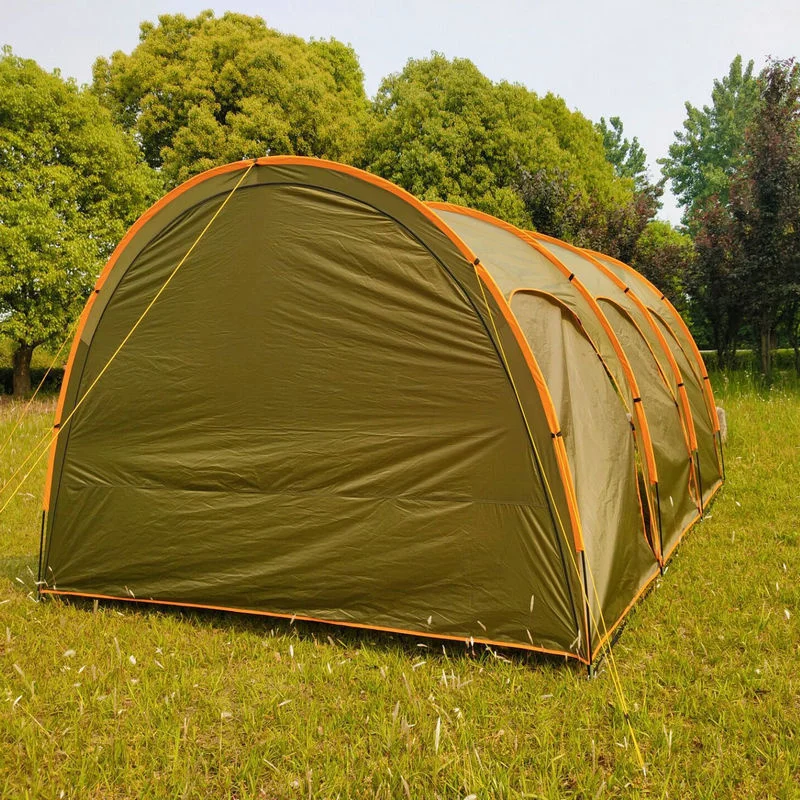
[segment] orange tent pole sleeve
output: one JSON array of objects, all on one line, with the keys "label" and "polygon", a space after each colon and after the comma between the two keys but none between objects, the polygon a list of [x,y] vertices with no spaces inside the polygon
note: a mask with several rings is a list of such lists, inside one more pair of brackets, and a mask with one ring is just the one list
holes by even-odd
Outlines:
[{"label": "orange tent pole sleeve", "polygon": [[[658,359],[650,343],[644,335],[639,325],[620,304],[611,298],[599,295],[598,300],[605,300],[620,310],[627,318],[639,334],[646,348],[653,358],[658,374],[669,393],[678,410],[681,431],[689,459],[692,460],[693,451],[683,416],[683,410],[671,387]],[[695,491],[696,477],[694,469],[690,470],[689,486],[690,496],[695,496],[695,503],[699,492]]]},{"label": "orange tent pole sleeve", "polygon": [[[579,329],[583,334],[600,360],[607,375],[619,393],[619,388],[615,379],[609,370],[592,339],[585,330],[577,313],[552,293],[532,287],[520,287],[511,292],[508,299],[509,305],[516,294],[530,294],[546,298],[552,301],[564,312],[568,313],[575,321]],[[646,527],[644,512],[641,495],[637,484],[637,496],[643,523],[643,531]],[[662,559],[658,547],[653,548],[645,535],[645,540],[654,551],[658,559]],[[655,510],[647,497],[651,515],[655,516]],[[634,465],[634,474],[637,469]]]},{"label": "orange tent pole sleeve", "polygon": [[[619,359],[629,384],[634,400],[634,407],[633,412],[635,416],[638,430],[642,431],[643,448],[651,484],[655,485],[659,482],[652,440],[643,402],[635,375],[623,348],[606,317],[593,295],[587,290],[577,277],[573,277],[571,282],[577,286],[591,307],[610,339],[615,353]],[[559,259],[544,248],[531,236],[525,234],[537,251],[554,263],[567,278],[573,274]]]},{"label": "orange tent pole sleeve", "polygon": [[695,340],[682,316],[667,297],[647,278],[627,264],[609,256],[604,256],[630,273],[638,276],[660,299],[670,311],[676,322],[690,343],[691,350],[701,374],[704,392],[714,432],[720,432],[719,421],[716,412],[716,404],[713,391],[705,364]]}]

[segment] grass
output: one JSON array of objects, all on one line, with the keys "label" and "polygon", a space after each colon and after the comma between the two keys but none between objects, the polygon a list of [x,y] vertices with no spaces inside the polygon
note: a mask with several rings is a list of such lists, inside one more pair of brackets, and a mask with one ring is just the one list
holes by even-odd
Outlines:
[{"label": "grass", "polygon": [[[14,798],[459,798],[576,797],[741,798],[800,798],[800,501],[800,389],[789,380],[768,391],[741,377],[714,382],[729,419],[728,483],[705,520],[690,532],[657,586],[635,609],[614,652],[648,770],[641,774],[606,664],[595,679],[560,660],[421,642],[411,638],[230,615],[107,604],[34,601],[33,582],[38,545],[43,463],[0,519],[0,796]],[[52,421],[53,402],[38,404],[9,450],[0,456],[1,483]],[[0,404],[0,446],[19,406]]]}]

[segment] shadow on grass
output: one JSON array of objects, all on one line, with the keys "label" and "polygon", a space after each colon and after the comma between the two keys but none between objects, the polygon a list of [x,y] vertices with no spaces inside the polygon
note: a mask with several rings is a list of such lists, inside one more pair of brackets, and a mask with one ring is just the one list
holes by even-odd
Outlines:
[{"label": "shadow on grass", "polygon": [[[426,660],[440,662],[444,666],[455,659],[481,663],[501,661],[547,672],[566,668],[575,670],[579,673],[586,670],[586,666],[574,659],[510,647],[499,647],[423,637],[344,626],[331,623],[291,620],[245,612],[230,612],[211,609],[186,608],[179,605],[155,605],[145,602],[84,598],[61,595],[44,595],[41,602],[62,604],[84,612],[92,612],[98,608],[129,614],[148,620],[168,618],[193,628],[262,636],[268,634],[313,643],[326,643],[346,649],[372,649],[391,652],[406,658],[415,658],[424,653]],[[18,590],[24,588],[17,583]]]}]

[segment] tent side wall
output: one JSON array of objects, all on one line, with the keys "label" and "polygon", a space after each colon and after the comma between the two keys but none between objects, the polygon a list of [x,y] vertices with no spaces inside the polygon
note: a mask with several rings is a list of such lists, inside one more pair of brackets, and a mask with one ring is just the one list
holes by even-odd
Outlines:
[{"label": "tent side wall", "polygon": [[664,338],[681,367],[685,380],[695,425],[703,430],[698,435],[698,446],[704,486],[704,506],[708,504],[721,485],[724,475],[723,462],[716,406],[710,380],[700,352],[685,322],[670,301],[645,277],[625,263],[601,254],[590,254],[633,288],[642,299],[651,315],[662,331]]},{"label": "tent side wall", "polygon": [[428,204],[477,251],[484,253],[486,261],[491,263],[492,274],[508,298],[515,291],[527,288],[548,291],[558,298],[577,315],[607,368],[614,378],[618,390],[628,410],[637,421],[636,429],[644,464],[651,482],[657,482],[657,472],[647,417],[642,404],[632,402],[640,393],[634,372],[611,327],[592,296],[574,275],[570,276],[569,270],[524,231],[482,212],[448,203],[432,202]]},{"label": "tent side wall", "polygon": [[515,336],[513,316],[476,274],[473,255],[437,217],[396,187],[359,171],[310,159],[278,158],[259,161],[128,343],[106,367],[133,324],[230,192],[247,164],[212,171],[170,195],[138,223],[114,255],[85,313],[59,403],[58,421],[69,419],[54,448],[46,508],[45,591],[138,599],[252,611],[560,652],[588,661],[579,578],[570,567],[580,535],[547,417],[553,410]]},{"label": "tent side wall", "polygon": [[[511,308],[540,367],[555,405],[574,480],[586,547],[587,592],[592,604],[592,638],[594,650],[636,597],[658,572],[658,565],[646,532],[638,481],[634,431],[626,412],[634,413],[635,404],[625,405],[627,383],[619,385],[589,334],[614,337],[601,311],[580,293],[580,284],[536,247],[522,232],[485,214],[437,202],[431,206],[482,259],[482,263],[508,295]],[[624,382],[627,375],[615,361],[617,351],[607,339],[604,348]]]},{"label": "tent side wall", "polygon": [[[613,308],[605,313],[581,279],[596,292],[607,291],[627,303],[631,312],[640,315],[640,311],[612,281],[580,253],[561,248],[554,253],[547,249],[548,241],[537,241],[536,236],[480,212],[442,203],[431,203],[432,207],[477,251],[484,253],[493,272],[507,291],[536,287],[554,294],[577,315],[610,371],[618,376],[617,385],[635,424],[648,474],[656,478],[648,488],[650,519],[660,521],[652,535],[657,557],[663,557],[662,541],[668,546],[678,540],[696,519],[699,502],[694,484],[693,451],[684,428],[682,412],[663,370],[670,368],[664,356],[662,367],[643,332],[625,311],[621,318]],[[632,402],[633,396],[642,398],[641,402]]]},{"label": "tent side wall", "polygon": [[655,356],[626,310],[609,300],[601,298],[599,302],[616,332],[638,375],[642,394],[652,419],[652,435],[657,443],[656,456],[660,477],[658,505],[661,518],[660,551],[664,558],[698,516],[697,492],[693,481],[692,458],[682,426],[680,411],[676,400],[666,389]]},{"label": "tent side wall", "polygon": [[678,340],[673,329],[659,313],[650,308],[652,316],[661,329],[683,374],[690,403],[695,411],[695,420],[698,443],[698,465],[707,471],[703,473],[703,507],[707,506],[722,481],[722,469],[719,455],[717,436],[712,422],[708,415],[704,413],[705,399],[703,391],[702,380],[692,359]]},{"label": "tent side wall", "polygon": [[700,375],[703,382],[704,393],[710,417],[715,433],[719,433],[719,421],[716,414],[716,406],[713,390],[702,355],[689,329],[681,315],[669,299],[653,284],[643,275],[630,266],[618,260],[605,255],[592,252],[593,255],[603,262],[624,272],[628,278],[642,290],[643,295],[649,295],[649,299],[659,308],[658,313],[667,320],[681,345],[691,357]]},{"label": "tent side wall", "polygon": [[534,351],[548,385],[561,425],[572,468],[584,534],[589,597],[592,608],[592,648],[597,649],[630,604],[660,571],[646,530],[639,488],[633,436],[625,408],[593,346],[574,313],[555,297],[533,290],[519,290],[512,295],[511,306]]},{"label": "tent side wall", "polygon": [[[521,231],[508,224],[480,212],[445,203],[429,203],[476,251],[491,255],[491,270],[507,292],[526,284],[552,292],[580,317],[582,324],[600,345],[599,352],[611,370],[617,370],[619,387],[631,389],[644,401],[632,405],[645,420],[652,418],[654,443],[650,444],[660,480],[653,504],[653,517],[662,520],[658,553],[667,557],[683,535],[699,517],[700,502],[693,454],[697,446],[689,393],[694,391],[690,381],[685,387],[678,359],[670,345],[672,338],[623,281],[600,263],[605,257],[592,258],[585,252],[548,237]],[[509,240],[502,244],[493,241],[504,234],[526,241],[542,258],[513,252]],[[562,272],[559,278],[555,276],[543,257]],[[701,449],[707,452],[710,439],[704,435]],[[705,495],[706,504],[714,486],[707,485]],[[650,434],[649,427],[637,419],[638,425]],[[591,288],[590,293],[581,281],[582,276]],[[595,294],[603,306],[603,311],[597,305]]]}]

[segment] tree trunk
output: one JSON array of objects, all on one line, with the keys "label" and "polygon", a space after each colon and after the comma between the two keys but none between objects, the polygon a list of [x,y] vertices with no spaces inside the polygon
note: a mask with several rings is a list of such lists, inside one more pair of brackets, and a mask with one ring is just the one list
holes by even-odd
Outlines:
[{"label": "tree trunk", "polygon": [[794,367],[796,375],[800,376],[800,341],[798,338],[798,330],[796,322],[793,320],[792,326],[791,330],[792,330],[791,340],[794,353]]},{"label": "tree trunk", "polygon": [[34,346],[23,343],[18,343],[18,347],[14,352],[12,357],[13,363],[13,393],[15,397],[22,397],[31,393],[31,362]]},{"label": "tree trunk", "polygon": [[772,362],[771,354],[771,331],[769,325],[762,324],[760,341],[761,345],[761,373],[768,384],[771,380]]},{"label": "tree trunk", "polygon": [[794,359],[794,367],[796,375],[800,375],[800,339],[798,338],[797,309],[797,305],[792,305],[788,317],[788,328],[790,336],[790,341],[793,349]]}]

